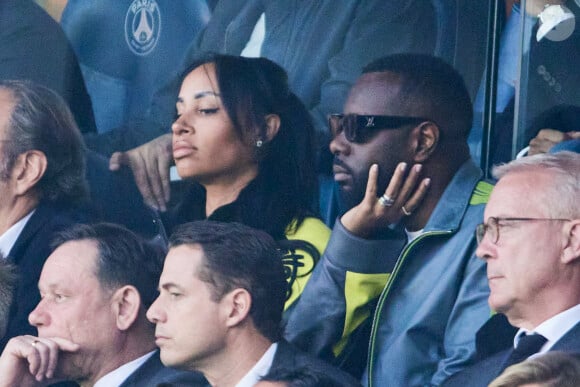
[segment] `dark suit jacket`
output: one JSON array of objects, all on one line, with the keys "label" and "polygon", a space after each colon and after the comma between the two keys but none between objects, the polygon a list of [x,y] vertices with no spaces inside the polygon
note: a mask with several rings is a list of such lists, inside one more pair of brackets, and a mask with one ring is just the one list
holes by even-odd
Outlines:
[{"label": "dark suit jacket", "polygon": [[[149,359],[122,383],[119,387],[198,387],[210,387],[209,384],[201,374],[193,372],[180,371],[164,367],[160,360],[159,350]],[[360,387],[360,383],[349,375],[320,360],[300,351],[285,341],[280,341],[278,346],[270,371],[281,370],[293,370],[301,368],[308,368],[332,377],[333,382],[332,387]]]},{"label": "dark suit jacket", "polygon": [[[153,355],[127,378],[119,387],[211,387],[201,374],[193,372],[181,371],[165,367],[161,362],[158,349]],[[48,387],[76,387],[79,385],[74,382],[62,382],[53,384]]]},{"label": "dark suit jacket", "polygon": [[[503,371],[502,365],[509,355],[512,349],[508,349],[497,353],[452,376],[441,385],[443,387],[462,387],[469,386],[471,387],[486,386]],[[558,341],[554,345],[550,350],[551,351],[580,352],[580,321]]]},{"label": "dark suit jacket", "polygon": [[350,375],[309,354],[300,351],[286,341],[280,341],[270,369],[269,373],[275,372],[281,370],[288,370],[290,371],[302,368],[309,369],[323,374],[332,379],[332,385],[336,387],[350,387],[361,386],[360,382],[355,379]]},{"label": "dark suit jacket", "polygon": [[189,386],[193,387],[200,386],[210,386],[201,373],[182,371],[164,367],[161,361],[158,349],[153,356],[149,358],[146,362],[129,376],[119,387],[152,387],[166,384],[175,387],[184,387]]},{"label": "dark suit jacket", "polygon": [[0,350],[2,350],[10,338],[18,335],[29,334],[36,335],[36,329],[28,324],[28,315],[36,306],[40,299],[38,288],[38,281],[45,261],[52,251],[50,247],[51,240],[55,233],[75,223],[85,220],[81,213],[73,210],[61,208],[48,203],[41,203],[27,223],[8,255],[8,259],[16,265],[19,274],[18,283],[8,319],[8,325],[6,333],[0,342]]}]

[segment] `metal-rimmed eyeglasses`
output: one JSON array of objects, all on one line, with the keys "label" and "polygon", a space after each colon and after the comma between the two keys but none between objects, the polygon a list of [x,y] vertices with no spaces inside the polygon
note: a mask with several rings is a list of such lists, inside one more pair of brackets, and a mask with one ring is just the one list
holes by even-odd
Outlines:
[{"label": "metal-rimmed eyeglasses", "polygon": [[500,229],[502,225],[500,222],[521,222],[544,221],[570,221],[570,219],[556,218],[521,218],[499,217],[489,217],[486,223],[482,223],[476,226],[476,236],[477,242],[479,245],[487,234],[493,244],[497,244],[500,234]]},{"label": "metal-rimmed eyeglasses", "polygon": [[368,140],[370,131],[377,130],[392,129],[396,129],[404,125],[417,124],[426,121],[433,121],[426,118],[406,116],[372,115],[344,114],[331,114],[329,117],[329,127],[334,138],[344,131],[345,137],[349,142],[356,143],[363,143]]}]

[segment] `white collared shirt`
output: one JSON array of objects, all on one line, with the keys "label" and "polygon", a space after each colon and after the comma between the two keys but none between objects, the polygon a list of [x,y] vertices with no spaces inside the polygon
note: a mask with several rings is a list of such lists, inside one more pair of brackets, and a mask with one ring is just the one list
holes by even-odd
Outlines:
[{"label": "white collared shirt", "polygon": [[236,387],[253,387],[261,378],[267,374],[273,362],[275,354],[277,350],[277,343],[273,343],[254,366],[250,370],[236,385]]},{"label": "white collared shirt", "polygon": [[117,387],[123,383],[129,376],[143,364],[153,355],[155,351],[152,351],[144,355],[121,366],[105,375],[98,380],[93,387]]},{"label": "white collared shirt", "polygon": [[522,333],[530,334],[534,332],[540,334],[546,338],[547,342],[542,347],[540,351],[532,356],[544,353],[550,350],[555,343],[559,340],[571,329],[578,323],[580,322],[580,304],[577,305],[550,318],[539,325],[531,332],[521,329],[519,330],[514,339],[514,347],[515,347]]},{"label": "white collared shirt", "polygon": [[14,224],[5,232],[0,236],[0,253],[5,257],[7,257],[27,223],[30,218],[34,214],[35,210],[33,210]]}]

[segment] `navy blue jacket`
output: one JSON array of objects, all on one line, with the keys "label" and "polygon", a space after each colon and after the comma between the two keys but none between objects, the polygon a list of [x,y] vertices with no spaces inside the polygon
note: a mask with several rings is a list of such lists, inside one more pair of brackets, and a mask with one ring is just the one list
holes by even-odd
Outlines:
[{"label": "navy blue jacket", "polygon": [[[467,386],[474,387],[485,387],[503,371],[503,365],[511,351],[510,347],[477,363],[452,376],[442,384],[442,387],[463,387]],[[580,352],[580,321],[558,341],[550,348],[550,351]]]},{"label": "navy blue jacket", "polygon": [[159,351],[156,351],[152,356],[128,377],[119,387],[155,387],[159,385],[170,385],[174,387],[195,387],[210,386],[201,373],[199,373],[175,370],[164,366],[161,361]]}]

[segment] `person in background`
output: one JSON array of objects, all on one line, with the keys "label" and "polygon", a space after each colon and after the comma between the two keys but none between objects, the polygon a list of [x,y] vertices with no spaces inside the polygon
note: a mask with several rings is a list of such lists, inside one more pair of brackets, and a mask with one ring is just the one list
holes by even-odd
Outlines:
[{"label": "person in background", "polygon": [[580,131],[578,125],[580,118],[580,106],[567,104],[560,104],[552,107],[543,112],[533,119],[526,132],[526,138],[530,138],[527,155],[531,155],[566,150],[580,152]]},{"label": "person in background", "polygon": [[91,102],[77,58],[68,40],[59,24],[38,5],[32,0],[2,0],[0,4],[0,74],[0,80],[9,80],[13,79],[26,80],[42,85],[53,90],[66,101],[81,132],[86,133],[96,132],[96,126]]},{"label": "person in background", "polygon": [[551,152],[555,152],[563,150],[567,150],[576,152],[580,152],[580,131],[572,131],[564,132],[552,129],[542,129],[530,142],[530,149],[528,153],[530,155]]},{"label": "person in background", "polygon": [[[220,0],[215,6],[207,26],[195,39],[185,56],[185,67],[208,52],[267,58],[278,64],[287,71],[291,88],[310,112],[314,125],[318,158],[313,168],[323,176],[330,174],[332,160],[327,148],[330,137],[326,121],[327,115],[341,110],[348,92],[364,65],[374,59],[391,53],[416,52],[436,54],[438,31],[436,11],[431,1],[411,0],[323,0],[315,2],[290,2],[286,0],[265,1],[259,0]],[[108,155],[116,151],[123,151],[112,155],[110,166],[115,170],[124,165],[130,166],[147,203],[155,208],[164,210],[169,199],[169,168],[171,153],[167,152],[170,137],[167,133],[175,113],[173,104],[180,88],[181,79],[177,78],[160,88],[151,105],[148,120],[115,130],[105,136],[86,136],[88,147]],[[151,139],[151,143],[135,148]]]}]

